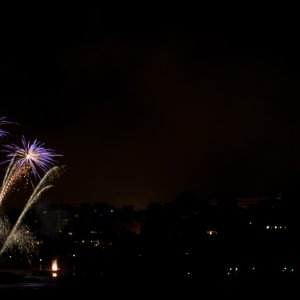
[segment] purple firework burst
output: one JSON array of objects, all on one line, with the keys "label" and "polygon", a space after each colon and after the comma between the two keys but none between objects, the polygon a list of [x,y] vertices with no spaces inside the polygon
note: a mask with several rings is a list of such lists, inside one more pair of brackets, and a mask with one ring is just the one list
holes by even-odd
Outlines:
[{"label": "purple firework burst", "polygon": [[15,124],[6,120],[6,117],[0,117],[0,137],[3,137],[7,135],[8,133],[9,132],[1,128],[4,125],[11,124]]},{"label": "purple firework burst", "polygon": [[23,145],[19,146],[15,144],[5,146],[6,149],[5,152],[8,152],[7,157],[9,157],[9,161],[13,160],[18,169],[24,166],[30,166],[34,176],[40,178],[38,170],[42,170],[43,172],[47,172],[51,166],[53,166],[56,161],[54,157],[61,156],[61,155],[55,153],[54,150],[45,148],[43,143],[36,140],[32,142],[26,140],[24,136],[22,138],[22,144]]}]

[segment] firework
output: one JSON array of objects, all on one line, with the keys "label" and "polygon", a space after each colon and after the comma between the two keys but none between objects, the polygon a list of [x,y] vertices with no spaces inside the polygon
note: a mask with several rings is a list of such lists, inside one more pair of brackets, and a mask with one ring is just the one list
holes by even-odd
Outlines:
[{"label": "firework", "polygon": [[5,146],[6,150],[9,161],[13,160],[15,165],[17,169],[21,168],[25,165],[26,166],[30,166],[32,172],[36,178],[40,178],[39,169],[46,173],[50,167],[54,165],[56,161],[54,157],[61,156],[61,155],[55,153],[54,150],[50,149],[44,147],[44,143],[42,143],[36,140],[32,142],[26,141],[25,137],[22,137],[22,145],[18,146],[15,144]]},{"label": "firework", "polygon": [[26,225],[22,225],[17,228],[12,235],[11,233],[10,235],[11,230],[11,226],[9,221],[7,217],[5,215],[1,215],[0,222],[0,242],[4,245],[6,240],[10,236],[8,248],[14,252],[18,252],[19,253],[24,254],[28,257],[29,256],[34,252],[35,248],[35,238],[28,227]]},{"label": "firework", "polygon": [[40,181],[31,195],[17,221],[8,235],[0,251],[0,258],[6,250],[10,248],[11,248],[14,243],[15,237],[18,231],[25,216],[34,203],[36,203],[44,192],[52,187],[52,185],[48,184],[48,182],[53,180],[53,177],[55,177],[59,175],[60,168],[56,166],[55,166],[48,171]]},{"label": "firework", "polygon": [[5,130],[1,128],[4,125],[11,124],[15,124],[17,123],[10,122],[6,120],[6,117],[0,117],[0,137],[4,137],[4,136],[8,135],[8,131]]},{"label": "firework", "polygon": [[11,239],[11,243],[9,247],[9,249],[21,254],[25,254],[29,258],[34,252],[36,244],[36,239],[32,233],[26,225],[21,225],[15,232],[12,237]]},{"label": "firework", "polygon": [[[56,162],[55,157],[60,156],[51,149],[45,148],[43,143],[36,140],[31,142],[22,137],[20,146],[14,144],[6,145],[4,150],[7,154],[8,160],[4,161],[9,163],[0,190],[0,259],[4,252],[17,250],[19,253],[24,254],[28,257],[33,253],[35,246],[35,239],[29,228],[22,224],[25,216],[35,202],[37,202],[45,191],[52,187],[49,183],[59,174],[61,169],[53,166]],[[36,186],[15,223],[11,225],[8,218],[4,214],[1,206],[8,193],[17,188],[19,183],[29,183],[30,175],[34,174]],[[7,136],[8,132],[2,129],[2,125],[13,124],[7,121],[3,116],[0,120],[0,137]],[[40,172],[45,173],[43,177],[40,176]]]},{"label": "firework", "polygon": [[3,214],[1,214],[0,221],[0,243],[2,244],[4,243],[6,239],[9,234],[10,230],[10,224],[8,218]]}]

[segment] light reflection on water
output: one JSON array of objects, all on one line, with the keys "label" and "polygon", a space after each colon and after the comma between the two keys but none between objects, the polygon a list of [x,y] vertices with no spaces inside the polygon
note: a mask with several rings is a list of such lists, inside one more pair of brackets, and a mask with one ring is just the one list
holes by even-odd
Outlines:
[{"label": "light reflection on water", "polygon": [[49,278],[39,277],[35,277],[33,278],[24,278],[24,282],[6,282],[0,283],[0,290],[3,289],[24,290],[22,289],[30,290],[50,288],[55,287],[57,286],[57,282],[50,279]]}]

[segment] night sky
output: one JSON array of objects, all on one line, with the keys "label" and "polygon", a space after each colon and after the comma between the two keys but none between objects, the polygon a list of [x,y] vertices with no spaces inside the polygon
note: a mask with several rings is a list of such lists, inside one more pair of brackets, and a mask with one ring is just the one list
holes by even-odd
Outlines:
[{"label": "night sky", "polygon": [[1,19],[0,79],[1,115],[21,125],[8,127],[12,134],[5,142],[16,141],[21,133],[32,139],[37,138],[65,156],[59,160],[68,167],[52,196],[52,202],[77,204],[104,201],[115,205],[134,204],[138,209],[153,201],[167,203],[183,190],[193,190],[204,198],[222,192],[270,192],[297,189],[300,178],[300,146],[299,137],[300,61],[299,24],[277,20],[263,22],[249,18],[227,22],[226,18],[217,20],[193,15],[181,22],[179,17],[153,19],[142,15],[135,18],[107,15],[105,11],[76,9],[39,13],[10,13]]}]

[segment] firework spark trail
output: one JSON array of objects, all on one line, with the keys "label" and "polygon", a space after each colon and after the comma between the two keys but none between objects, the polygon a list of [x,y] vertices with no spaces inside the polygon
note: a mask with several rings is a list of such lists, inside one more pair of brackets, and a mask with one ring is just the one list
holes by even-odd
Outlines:
[{"label": "firework spark trail", "polygon": [[[24,253],[28,256],[34,252],[35,248],[35,241],[36,241],[34,236],[26,225],[21,225],[15,232],[12,236],[11,241],[10,248],[12,248],[20,253]],[[9,235],[11,227],[8,219],[5,215],[1,215],[0,224],[0,242],[1,246],[5,241]]]},{"label": "firework spark trail", "polygon": [[5,197],[15,186],[20,180],[25,179],[27,175],[28,175],[30,170],[30,166],[26,165],[24,165],[20,168],[13,167],[10,174],[9,175],[4,183],[3,183],[0,194],[0,208],[2,204],[2,203],[5,198]]},{"label": "firework spark trail", "polygon": [[36,241],[34,236],[26,225],[21,225],[12,236],[11,241],[10,248],[13,248],[13,250],[17,250],[19,253],[23,253],[27,255],[28,256],[34,252],[35,248],[35,241]]},{"label": "firework spark trail", "polygon": [[48,185],[48,186],[43,187],[39,192],[35,193],[35,195],[29,199],[27,203],[19,217],[17,221],[10,232],[2,247],[0,251],[0,258],[7,249],[8,248],[11,246],[14,239],[16,235],[20,225],[24,218],[26,214],[33,204],[38,201],[42,193],[52,187],[52,185]]},{"label": "firework spark trail", "polygon": [[9,234],[10,230],[10,224],[6,216],[5,215],[1,215],[0,222],[0,243],[2,244],[4,243],[6,239]]},{"label": "firework spark trail", "polygon": [[14,157],[13,157],[10,162],[7,169],[2,183],[2,187],[5,186],[7,180],[11,175],[14,170],[15,167],[14,162]]},{"label": "firework spark trail", "polygon": [[59,167],[55,166],[46,173],[37,186],[30,197],[25,206],[17,221],[10,232],[2,247],[0,251],[0,258],[7,249],[12,245],[13,241],[18,229],[26,214],[33,204],[38,201],[42,193],[52,187],[52,185],[46,185],[48,180],[54,179],[53,178],[53,177],[58,175]]},{"label": "firework spark trail", "polygon": [[0,206],[5,196],[7,188],[7,183],[11,177],[16,167],[14,164],[14,158],[12,158],[7,169],[1,186],[0,195]]}]

